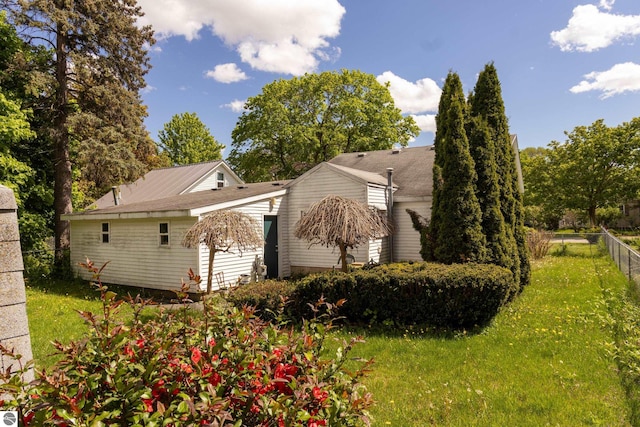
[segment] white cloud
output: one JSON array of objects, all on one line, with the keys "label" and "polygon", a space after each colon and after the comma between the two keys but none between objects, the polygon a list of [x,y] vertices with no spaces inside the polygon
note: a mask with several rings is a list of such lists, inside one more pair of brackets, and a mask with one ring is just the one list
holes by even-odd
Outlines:
[{"label": "white cloud", "polygon": [[141,24],[151,24],[159,37],[184,36],[188,41],[197,38],[204,27],[208,28],[228,45],[236,50],[244,62],[259,70],[298,75],[315,70],[321,60],[325,60],[339,54],[339,50],[332,49],[327,40],[339,35],[341,21],[346,9],[336,0],[242,0],[138,0],[146,16],[141,19]]},{"label": "white cloud", "polygon": [[220,107],[229,109],[234,112],[239,113],[243,112],[244,110],[244,106],[246,102],[246,100],[237,100],[237,99],[227,104],[221,105],[223,106]]},{"label": "white cloud", "polygon": [[[572,51],[591,52],[609,46],[619,39],[630,38],[640,35],[640,15],[618,15],[600,11],[596,5],[578,5],[573,10],[573,14],[568,23],[567,27],[559,31],[551,32],[551,41],[563,51]],[[613,1],[602,0],[600,4],[604,9],[613,5]]]},{"label": "white cloud", "polygon": [[147,94],[152,92],[156,90],[157,90],[157,88],[153,86],[150,85],[146,85],[141,91],[143,94]]},{"label": "white cloud", "polygon": [[626,92],[640,91],[640,65],[632,62],[627,63],[617,64],[607,71],[599,72],[592,72],[584,76],[586,79],[570,89],[571,93],[581,93],[591,91],[602,91],[601,98],[606,98]]},{"label": "white cloud", "polygon": [[611,10],[615,2],[615,0],[600,0],[600,2],[599,6],[603,9],[607,10]]},{"label": "white cloud", "polygon": [[422,132],[431,132],[435,133],[436,129],[435,115],[428,114],[430,115],[411,115]]},{"label": "white cloud", "polygon": [[205,74],[206,77],[211,78],[219,82],[224,83],[233,83],[241,81],[248,79],[247,75],[234,63],[227,63],[218,65],[212,70],[208,70]]},{"label": "white cloud", "polygon": [[386,71],[377,77],[376,80],[382,84],[389,82],[389,89],[391,94],[394,99],[395,105],[398,108],[404,113],[419,113],[431,111],[437,111],[441,90],[434,80],[427,78],[421,79],[413,83],[397,76],[392,71]]}]

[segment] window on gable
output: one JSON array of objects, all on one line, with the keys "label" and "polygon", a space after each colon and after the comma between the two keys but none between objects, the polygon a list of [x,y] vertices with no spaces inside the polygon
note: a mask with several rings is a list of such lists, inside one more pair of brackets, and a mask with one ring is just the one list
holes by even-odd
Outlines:
[{"label": "window on gable", "polygon": [[165,222],[161,223],[159,223],[159,242],[160,246],[168,246],[170,242],[169,227],[169,223]]},{"label": "window on gable", "polygon": [[220,172],[218,172],[217,175],[217,188],[223,188],[225,183],[224,173]]},{"label": "window on gable", "polygon": [[110,241],[110,223],[106,222],[101,224],[101,242],[104,243],[109,243]]}]

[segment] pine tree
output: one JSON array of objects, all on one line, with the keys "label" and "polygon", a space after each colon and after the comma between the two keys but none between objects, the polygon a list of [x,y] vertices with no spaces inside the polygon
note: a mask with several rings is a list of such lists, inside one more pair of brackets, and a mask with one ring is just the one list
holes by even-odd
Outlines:
[{"label": "pine tree", "polygon": [[483,262],[485,258],[485,249],[486,241],[482,232],[481,223],[482,215],[475,191],[476,174],[473,160],[470,155],[468,142],[465,130],[465,113],[466,105],[461,82],[457,74],[449,73],[443,91],[444,98],[440,103],[437,122],[436,151],[435,169],[439,168],[439,178],[434,172],[434,180],[438,179],[434,186],[432,214],[430,229],[433,245],[432,251],[434,260],[445,263]]},{"label": "pine tree", "polygon": [[500,191],[500,208],[505,221],[506,241],[505,252],[507,256],[515,260],[512,270],[521,287],[529,283],[530,277],[530,267],[526,244],[523,220],[524,214],[522,203],[522,195],[519,190],[514,151],[511,142],[506,114],[501,92],[500,84],[495,66],[490,62],[480,74],[473,94],[470,98],[470,116],[476,118],[480,118],[486,123],[495,148],[495,159],[498,184]]},{"label": "pine tree", "polygon": [[[49,134],[53,141],[54,179],[55,243],[57,258],[59,262],[69,246],[69,224],[60,217],[72,211],[72,163],[78,160],[80,172],[100,181],[99,185],[106,185],[107,181],[131,179],[145,171],[145,163],[153,160],[155,147],[143,125],[146,112],[138,93],[145,85],[144,76],[149,69],[148,46],[154,42],[151,28],[138,26],[138,18],[143,14],[135,0],[94,0],[90,1],[60,0],[35,0],[27,2],[17,2],[13,0],[0,0],[3,8],[23,39],[33,46],[44,46],[54,52],[54,60],[45,76],[53,76],[53,80],[45,93],[52,116],[49,129],[41,129],[41,135]],[[75,150],[83,154],[74,159]]]}]

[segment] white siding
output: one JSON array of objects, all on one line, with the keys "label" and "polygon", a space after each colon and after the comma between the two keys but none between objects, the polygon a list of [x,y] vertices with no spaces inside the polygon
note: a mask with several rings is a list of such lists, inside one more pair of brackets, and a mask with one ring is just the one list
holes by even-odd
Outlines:
[{"label": "white siding", "polygon": [[409,202],[398,202],[394,204],[394,211],[395,231],[393,239],[394,241],[394,261],[421,261],[420,248],[420,234],[414,228],[410,217],[406,211],[407,208],[415,211],[424,217],[430,220],[431,210],[431,201]]},{"label": "white siding", "polygon": [[218,188],[218,181],[217,176],[219,172],[224,174],[224,186],[232,186],[242,184],[234,178],[222,165],[219,165],[201,182],[196,186],[188,191],[191,192],[189,193],[206,190],[210,190],[214,188]]},{"label": "white siding", "polygon": [[[278,217],[279,273],[280,278],[290,276],[287,235],[287,219],[284,198],[278,197],[236,207],[232,209],[251,215],[259,223],[258,230],[262,236],[264,216],[271,215]],[[256,256],[263,258],[265,249],[261,247],[255,250],[239,253],[236,248],[232,248],[231,253],[218,252],[215,256],[213,269],[212,288],[219,289],[215,274],[221,272],[224,276],[225,284],[235,285],[241,274],[251,274],[254,261]],[[206,280],[208,272],[208,262],[209,252],[207,247],[202,245],[200,251],[199,273],[203,278],[202,288],[206,290]]]},{"label": "white siding", "polygon": [[385,239],[378,239],[374,240],[371,240],[369,244],[369,261],[374,261],[372,262],[379,263],[384,262],[386,253],[386,250],[384,245]]},{"label": "white siding", "polygon": [[[371,260],[377,263],[385,262],[388,258],[388,245],[385,244],[387,239],[381,239],[371,240],[369,244],[369,250],[368,259],[361,262],[367,262]],[[387,187],[379,186],[370,184],[368,187],[368,204],[384,210],[386,214],[387,202]]]},{"label": "white siding", "polygon": [[[71,221],[71,262],[76,272],[85,279],[90,279],[91,275],[77,265],[89,258],[98,266],[108,261],[108,265],[103,272],[101,278],[102,282],[166,290],[180,290],[181,278],[187,280],[189,268],[197,269],[198,250],[184,248],[180,243],[187,229],[195,222],[195,218],[173,218],[169,219],[144,219],[97,221]],[[159,226],[161,222],[169,222],[170,242],[169,247],[159,246]],[[110,223],[110,243],[101,243],[101,225],[104,221]]]},{"label": "white siding", "polygon": [[367,204],[375,206],[380,209],[386,210],[387,206],[387,194],[386,187],[371,184],[370,183],[368,187],[367,198]]},{"label": "white siding", "polygon": [[[311,175],[291,186],[289,190],[288,199],[289,225],[288,230],[290,263],[291,267],[314,268],[331,268],[336,265],[339,258],[339,250],[335,248],[328,248],[317,245],[309,247],[308,242],[294,237],[295,224],[301,218],[301,213],[307,210],[311,204],[330,194],[367,202],[367,186],[326,168],[322,168],[317,170]],[[355,256],[357,262],[367,262],[369,258],[369,249],[367,245],[349,251]]]}]

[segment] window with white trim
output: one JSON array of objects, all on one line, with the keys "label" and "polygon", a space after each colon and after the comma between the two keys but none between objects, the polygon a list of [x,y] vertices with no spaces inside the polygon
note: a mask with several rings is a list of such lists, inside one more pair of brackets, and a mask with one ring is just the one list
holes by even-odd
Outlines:
[{"label": "window with white trim", "polygon": [[225,173],[219,172],[217,174],[217,188],[223,188],[225,183],[225,179],[224,174]]},{"label": "window with white trim", "polygon": [[170,242],[170,230],[169,223],[167,222],[162,222],[160,223],[159,224],[159,245],[162,246],[169,246]]},{"label": "window with white trim", "polygon": [[105,223],[101,223],[101,242],[104,243],[109,243],[110,241],[110,223],[108,222],[103,222]]}]

